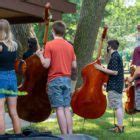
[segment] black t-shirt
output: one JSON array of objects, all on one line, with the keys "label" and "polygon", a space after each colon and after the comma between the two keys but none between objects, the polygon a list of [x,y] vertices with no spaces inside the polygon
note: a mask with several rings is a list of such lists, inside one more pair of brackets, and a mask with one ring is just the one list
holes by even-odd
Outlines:
[{"label": "black t-shirt", "polygon": [[118,71],[118,75],[111,75],[109,76],[109,80],[107,84],[107,91],[110,91],[114,90],[119,93],[122,94],[124,83],[124,74],[123,63],[122,59],[117,51],[116,51],[112,53],[111,58],[108,65],[108,69],[115,71]]},{"label": "black t-shirt", "polygon": [[33,55],[35,52],[36,51],[30,49],[26,51],[23,55],[23,60],[25,60],[29,57]]},{"label": "black t-shirt", "polygon": [[14,52],[8,51],[8,47],[3,43],[0,42],[0,46],[2,46],[2,52],[0,52],[0,71],[5,71],[14,70],[14,64],[17,57],[17,51],[12,51]]}]

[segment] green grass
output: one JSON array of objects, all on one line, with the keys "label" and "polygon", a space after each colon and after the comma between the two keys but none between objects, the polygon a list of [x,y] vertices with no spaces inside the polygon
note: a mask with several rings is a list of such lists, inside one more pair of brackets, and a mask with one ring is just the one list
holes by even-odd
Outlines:
[{"label": "green grass", "polygon": [[[105,114],[100,118],[95,120],[85,120],[85,124],[83,118],[79,117],[76,115],[73,116],[74,123],[73,127],[74,133],[79,133],[86,134],[97,137],[100,140],[140,140],[140,113],[134,115],[134,126],[132,126],[131,115],[127,115],[125,112],[124,119],[125,132],[121,134],[115,134],[111,132],[108,131],[109,128],[113,126],[114,122],[113,115],[113,111],[108,109],[107,109]],[[39,130],[40,131],[52,131],[52,133],[58,135],[60,134],[59,127],[57,123],[57,120],[54,120],[54,122],[44,122],[32,125],[31,127],[32,127]],[[125,93],[124,95],[123,102],[125,102],[126,98]],[[130,76],[128,74],[124,76],[126,77]]]},{"label": "green grass", "polygon": [[[84,119],[75,115],[73,117],[74,124],[73,127],[74,133],[79,133],[86,134],[97,137],[100,140],[140,140],[140,113],[134,115],[134,126],[132,126],[132,119],[131,115],[124,114],[124,120],[125,132],[121,134],[115,134],[111,132],[108,131],[108,129],[112,127],[114,123],[113,112],[112,110],[107,109],[105,114],[101,117],[95,120],[85,120],[85,124],[84,121]],[[52,131],[53,134],[60,134],[59,127],[57,123],[57,120],[54,120],[54,122],[44,122],[32,125],[32,126],[40,131]],[[126,97],[124,93],[123,102],[123,104],[126,100]]]},{"label": "green grass", "polygon": [[[74,118],[74,133],[81,133],[86,134],[97,137],[100,140],[140,140],[140,120],[139,116],[140,114],[136,114],[135,117],[135,123],[134,121],[135,126],[132,126],[131,120],[131,116],[126,114],[125,115],[124,121],[125,129],[125,133],[121,134],[115,134],[111,132],[108,131],[108,128],[112,127],[114,121],[113,117],[113,113],[112,110],[107,110],[105,114],[100,118],[95,120],[85,120],[85,125],[84,123],[84,119],[79,117],[75,115],[74,114],[73,120]],[[51,131],[55,134],[60,134],[59,128],[56,120],[53,122],[48,122],[40,123],[33,125],[33,127],[41,131]]]},{"label": "green grass", "polygon": [[[140,140],[140,113],[135,114],[134,117],[134,126],[132,126],[132,116],[125,113],[124,116],[124,120],[125,132],[121,134],[115,134],[111,132],[108,131],[108,129],[112,127],[114,123],[113,111],[108,109],[107,109],[104,115],[101,117],[97,119],[93,120],[85,120],[85,124],[84,121],[84,119],[75,115],[73,116],[73,120],[74,122],[73,127],[74,133],[79,133],[86,134],[97,137],[100,140]],[[40,131],[52,131],[52,133],[57,135],[60,134],[59,127],[57,123],[57,122],[56,118],[53,122],[44,122],[32,125],[32,127],[39,130]],[[123,101],[123,105],[126,100],[126,97],[124,93]]]}]

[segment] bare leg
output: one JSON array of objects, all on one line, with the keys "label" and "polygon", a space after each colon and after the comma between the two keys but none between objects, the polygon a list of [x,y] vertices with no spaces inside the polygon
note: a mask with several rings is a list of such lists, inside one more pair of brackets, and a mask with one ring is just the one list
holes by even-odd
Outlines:
[{"label": "bare leg", "polygon": [[17,134],[20,134],[21,132],[21,127],[20,120],[18,116],[16,107],[17,105],[17,97],[9,97],[7,98],[8,108],[9,114],[12,120],[14,132]]},{"label": "bare leg", "polygon": [[116,115],[118,124],[118,126],[122,127],[123,125],[123,118],[124,114],[123,113],[123,109],[122,108],[118,108],[116,111]]},{"label": "bare leg", "polygon": [[72,117],[69,107],[66,107],[65,109],[65,113],[67,124],[68,134],[72,134],[73,123],[72,118]]},{"label": "bare leg", "polygon": [[1,98],[3,99],[0,99],[0,135],[4,134],[5,132],[5,119],[4,121],[5,110],[4,106],[5,102],[5,98]]},{"label": "bare leg", "polygon": [[67,134],[67,123],[65,115],[64,108],[62,107],[60,107],[56,109],[56,113],[59,125],[60,129],[62,134]]}]

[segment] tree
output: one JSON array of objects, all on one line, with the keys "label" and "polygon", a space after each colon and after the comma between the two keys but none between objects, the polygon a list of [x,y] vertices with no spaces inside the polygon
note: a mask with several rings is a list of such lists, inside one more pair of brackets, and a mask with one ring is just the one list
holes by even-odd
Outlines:
[{"label": "tree", "polygon": [[95,45],[98,32],[105,8],[106,4],[107,4],[108,0],[83,0],[80,17],[77,29],[74,43],[75,49],[77,55],[78,69],[79,73],[78,80],[78,85],[80,84],[81,80],[80,81],[81,70],[87,63],[91,62],[93,57],[94,47]]},{"label": "tree", "polygon": [[75,32],[76,34],[76,29],[78,22],[79,17],[80,19],[80,11],[82,3],[83,0],[68,0],[71,2],[76,4],[77,6],[76,5],[77,9],[76,7],[76,13],[72,14],[64,14],[63,16],[63,20],[66,24],[67,26],[67,30],[65,38],[73,43],[74,42]]},{"label": "tree", "polygon": [[15,40],[18,44],[18,57],[21,58],[22,58],[23,54],[27,49],[27,39],[30,37],[36,37],[33,26],[31,25],[33,24],[19,24],[17,25],[12,25],[11,28],[12,26],[12,30],[14,37]]}]

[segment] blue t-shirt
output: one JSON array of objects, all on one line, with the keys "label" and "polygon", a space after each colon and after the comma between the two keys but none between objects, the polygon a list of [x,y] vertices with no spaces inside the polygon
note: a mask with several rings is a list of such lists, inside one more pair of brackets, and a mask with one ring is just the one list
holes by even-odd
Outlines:
[{"label": "blue t-shirt", "polygon": [[14,70],[14,64],[17,57],[17,51],[12,51],[14,52],[8,51],[8,48],[4,43],[0,42],[0,46],[2,46],[2,52],[0,52],[0,71],[5,71]]},{"label": "blue t-shirt", "polygon": [[109,76],[109,80],[107,84],[107,91],[111,91],[114,90],[120,94],[122,94],[124,83],[124,74],[123,63],[122,59],[117,51],[116,51],[112,53],[111,58],[108,65],[108,69],[115,71],[118,71],[118,75],[111,75]]}]

